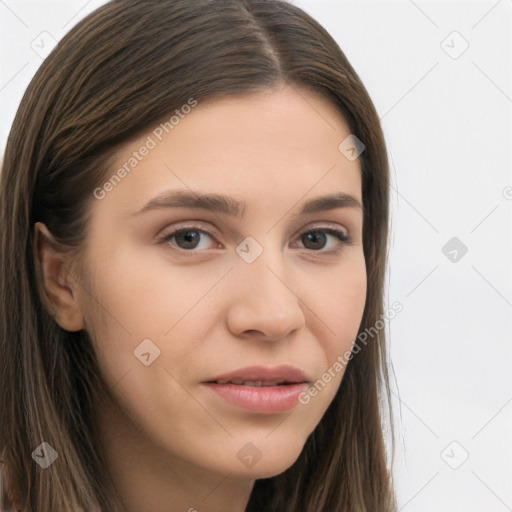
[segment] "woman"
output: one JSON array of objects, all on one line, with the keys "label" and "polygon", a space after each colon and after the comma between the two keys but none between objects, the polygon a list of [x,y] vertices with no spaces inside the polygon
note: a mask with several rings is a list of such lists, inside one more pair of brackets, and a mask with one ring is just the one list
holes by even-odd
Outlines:
[{"label": "woman", "polygon": [[[316,21],[298,8],[282,0],[116,1],[105,4],[73,28],[44,62],[25,93],[9,136],[1,178],[2,281],[0,458],[5,461],[16,509],[27,511],[280,511],[392,511],[396,510],[381,428],[378,397],[389,398],[384,336],[374,326],[382,317],[388,217],[388,172],[386,150],[378,117],[366,90],[337,44]],[[356,343],[371,327],[378,334]]]}]

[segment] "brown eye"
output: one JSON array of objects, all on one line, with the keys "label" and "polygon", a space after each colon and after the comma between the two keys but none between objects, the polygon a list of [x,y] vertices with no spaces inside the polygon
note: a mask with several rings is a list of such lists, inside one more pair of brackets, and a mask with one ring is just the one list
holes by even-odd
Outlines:
[{"label": "brown eye", "polygon": [[327,241],[327,238],[324,232],[318,231],[312,231],[302,235],[301,239],[306,248],[317,250],[318,249],[322,249],[325,245]]},{"label": "brown eye", "polygon": [[174,235],[177,245],[184,249],[192,249],[196,248],[200,240],[200,235],[198,231],[190,230],[180,231],[175,233]]},{"label": "brown eye", "polygon": [[162,242],[166,242],[177,248],[179,250],[188,251],[190,252],[195,249],[203,250],[210,248],[207,246],[200,247],[206,236],[213,240],[213,236],[205,230],[191,227],[188,228],[181,228],[165,235],[161,239]]},{"label": "brown eye", "polygon": [[302,234],[300,238],[302,243],[306,249],[317,251],[324,249],[328,241],[328,235],[333,236],[346,245],[350,245],[350,239],[343,233],[337,230],[324,228],[325,229],[317,229],[308,231]]}]

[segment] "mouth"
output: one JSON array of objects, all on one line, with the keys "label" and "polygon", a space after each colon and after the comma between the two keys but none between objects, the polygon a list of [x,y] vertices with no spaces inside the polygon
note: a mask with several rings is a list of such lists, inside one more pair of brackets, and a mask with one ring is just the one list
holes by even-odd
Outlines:
[{"label": "mouth", "polygon": [[241,379],[233,379],[229,380],[225,379],[220,379],[218,380],[208,381],[205,383],[212,384],[229,384],[245,386],[252,387],[270,387],[291,385],[301,383],[299,382],[275,381],[261,381],[263,380],[255,381],[244,381]]},{"label": "mouth", "polygon": [[296,384],[309,382],[309,379],[305,373],[295,366],[287,364],[283,364],[275,367],[253,366],[238,369],[215,377],[205,382],[209,383],[243,385],[253,387],[266,387]]},{"label": "mouth", "polygon": [[297,403],[298,397],[306,388],[310,381],[302,371],[292,365],[282,365],[274,368],[262,367],[246,367],[211,379],[202,383],[205,387],[214,392],[214,394],[235,407],[264,414],[282,412],[293,408]]}]

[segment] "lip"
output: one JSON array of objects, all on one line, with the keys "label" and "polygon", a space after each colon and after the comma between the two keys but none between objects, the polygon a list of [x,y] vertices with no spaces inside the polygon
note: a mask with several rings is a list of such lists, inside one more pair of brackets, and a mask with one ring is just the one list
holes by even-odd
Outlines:
[{"label": "lip", "polygon": [[297,367],[287,364],[283,364],[275,367],[256,366],[250,366],[231,371],[217,376],[207,380],[208,384],[215,381],[224,380],[229,381],[239,379],[245,381],[283,381],[289,384],[294,383],[304,383],[309,382],[307,375]]},{"label": "lip", "polygon": [[[282,365],[275,367],[252,366],[238,369],[215,377],[201,384],[229,403],[237,407],[254,412],[265,414],[277,413],[291,409],[297,404],[299,395],[305,390],[309,382],[308,377],[299,369],[291,365]],[[282,384],[266,386],[255,386],[225,382],[232,380],[241,380],[247,382],[256,382],[260,381],[269,383],[282,382]],[[221,384],[215,381],[222,381]]]}]

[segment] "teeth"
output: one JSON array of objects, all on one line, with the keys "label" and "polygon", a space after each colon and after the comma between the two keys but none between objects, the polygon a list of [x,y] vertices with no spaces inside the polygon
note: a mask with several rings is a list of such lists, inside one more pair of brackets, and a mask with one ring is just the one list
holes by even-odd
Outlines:
[{"label": "teeth", "polygon": [[262,385],[262,381],[247,381],[243,383],[245,384],[243,385],[254,387],[261,387]]}]

